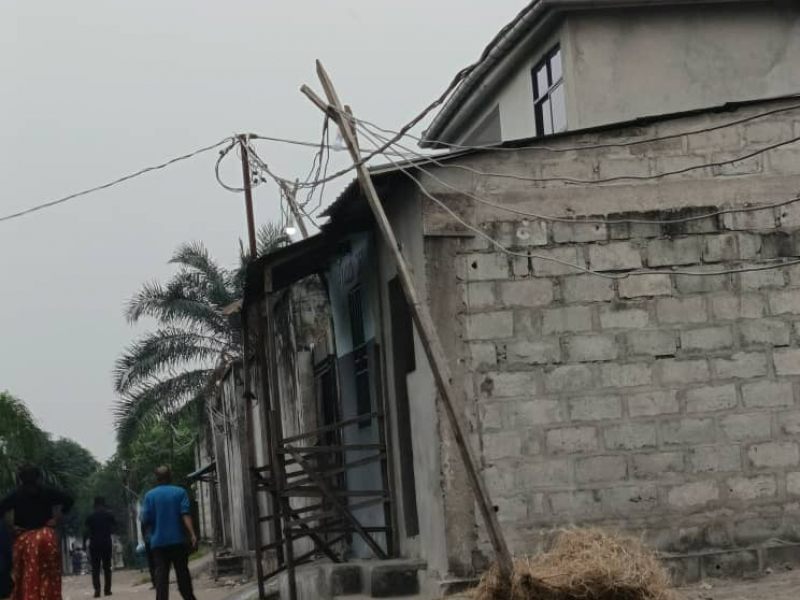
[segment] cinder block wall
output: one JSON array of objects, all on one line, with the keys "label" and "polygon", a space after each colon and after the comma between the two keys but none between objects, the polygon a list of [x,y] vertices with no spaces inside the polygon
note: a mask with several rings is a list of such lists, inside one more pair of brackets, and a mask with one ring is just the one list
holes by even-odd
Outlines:
[{"label": "cinder block wall", "polygon": [[[568,266],[531,257],[508,256],[479,238],[464,243],[456,274],[463,300],[462,330],[464,357],[472,372],[465,389],[473,399],[475,432],[486,478],[510,544],[517,554],[535,552],[547,528],[572,523],[604,524],[643,534],[658,549],[677,552],[751,545],[775,538],[800,542],[800,267],[703,277],[675,274],[676,270],[713,271],[769,264],[780,258],[800,257],[800,205],[701,219],[678,225],[557,223],[518,218],[475,204],[465,216],[515,252],[545,255],[606,273],[631,275],[617,280],[577,272]],[[605,218],[678,219],[748,202],[788,199],[799,191],[800,151],[794,145],[729,166],[703,169],[662,180],[599,185],[534,184],[474,176],[449,179],[463,189],[519,208]],[[800,134],[800,110],[709,133],[625,148],[574,152],[565,156],[523,151],[500,157],[491,153],[470,160],[469,165],[483,170],[596,178],[626,174],[653,174],[741,154]],[[728,121],[775,106],[765,105],[746,112],[679,119],[644,128],[566,139],[564,143],[641,139]],[[595,213],[597,206],[619,208]],[[428,180],[429,190],[442,184]],[[482,549],[489,554],[483,531]]]}]

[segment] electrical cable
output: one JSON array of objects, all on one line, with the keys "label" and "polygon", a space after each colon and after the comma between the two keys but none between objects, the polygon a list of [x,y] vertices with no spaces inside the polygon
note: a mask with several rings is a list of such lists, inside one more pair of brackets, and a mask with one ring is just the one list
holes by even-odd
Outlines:
[{"label": "electrical cable", "polygon": [[[627,273],[610,273],[600,272],[556,257],[526,252],[518,252],[510,250],[486,233],[468,223],[443,202],[431,194],[414,175],[395,161],[386,153],[381,154],[416,184],[423,194],[446,212],[461,225],[487,241],[506,255],[556,263],[573,269],[577,271],[598,276],[606,279],[619,280],[639,275],[676,275],[706,277],[771,270],[800,264],[800,259],[784,261],[779,264],[764,265],[714,271],[690,271],[679,269],[663,270],[643,269]],[[365,134],[374,145],[380,146],[380,140],[375,140],[371,135]]]},{"label": "electrical cable", "polygon": [[[457,187],[437,176],[431,171],[414,163],[408,167],[424,172],[427,176],[451,190],[457,193],[497,210],[528,218],[554,222],[578,223],[612,225],[633,224],[652,225],[650,224],[667,225],[697,221],[713,217],[737,213],[746,213],[777,208],[800,202],[800,196],[786,200],[760,205],[716,210],[711,212],[675,219],[637,219],[633,218],[617,219],[605,219],[551,216],[517,209],[496,203]],[[358,131],[366,135],[373,135],[379,140],[386,139],[363,126],[357,126]],[[477,170],[465,167],[468,171],[480,173]]]},{"label": "electrical cable", "polygon": [[77,192],[55,200],[36,205],[27,209],[0,217],[0,222],[9,221],[18,218],[67,202],[89,194],[109,188],[148,173],[163,169],[174,164],[194,157],[212,150],[224,144],[230,142],[231,138],[226,138],[211,145],[203,147],[189,153],[178,156],[157,165],[146,167],[137,171],[114,180],[110,182]]}]

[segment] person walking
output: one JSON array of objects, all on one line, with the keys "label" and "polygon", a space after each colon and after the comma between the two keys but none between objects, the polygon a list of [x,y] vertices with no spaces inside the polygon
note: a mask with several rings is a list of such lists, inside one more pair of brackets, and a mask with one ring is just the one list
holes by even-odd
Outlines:
[{"label": "person walking", "polygon": [[155,583],[156,579],[155,572],[155,563],[151,543],[151,535],[150,528],[143,525],[141,525],[141,532],[143,541],[144,551],[150,576],[152,589],[155,589]]},{"label": "person walking", "polygon": [[[184,600],[195,600],[190,572],[188,567],[189,549],[198,546],[191,517],[191,508],[188,495],[184,489],[172,485],[172,474],[169,467],[161,466],[156,469],[156,487],[146,494],[143,503],[141,515],[141,524],[150,529],[150,543],[155,564],[155,574],[156,600],[168,600],[170,567],[174,567],[179,591]],[[187,532],[189,537],[189,544],[187,544]]]},{"label": "person walking", "polygon": [[116,526],[114,515],[107,509],[104,498],[99,496],[94,499],[94,511],[86,518],[83,545],[85,550],[87,538],[89,542],[89,549],[92,572],[92,579],[94,590],[94,597],[99,599],[101,590],[100,583],[101,567],[104,575],[104,593],[106,597],[112,595],[112,553],[113,549],[112,534]]},{"label": "person walking", "polygon": [[18,469],[17,476],[19,487],[0,501],[0,518],[14,510],[14,525],[17,536],[13,546],[13,582],[12,600],[61,600],[61,561],[58,537],[55,530],[56,522],[54,515],[54,508],[60,505],[62,514],[68,513],[74,502],[69,494],[43,484],[41,471],[33,465],[24,465]]}]

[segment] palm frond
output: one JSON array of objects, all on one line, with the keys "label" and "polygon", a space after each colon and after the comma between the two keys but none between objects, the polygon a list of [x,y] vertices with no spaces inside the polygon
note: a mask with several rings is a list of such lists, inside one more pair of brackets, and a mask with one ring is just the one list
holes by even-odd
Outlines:
[{"label": "palm frond", "polygon": [[116,362],[114,372],[114,385],[118,393],[125,394],[135,387],[146,384],[148,380],[161,377],[167,373],[174,372],[181,368],[192,368],[200,365],[211,367],[224,354],[230,352],[235,354],[238,350],[231,347],[230,340],[221,339],[176,327],[167,327],[149,333],[129,346]]}]

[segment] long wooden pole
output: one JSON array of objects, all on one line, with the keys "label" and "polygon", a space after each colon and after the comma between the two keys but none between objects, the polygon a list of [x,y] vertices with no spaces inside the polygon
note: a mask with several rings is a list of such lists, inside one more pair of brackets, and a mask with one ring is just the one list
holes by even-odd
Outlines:
[{"label": "long wooden pole", "polygon": [[361,161],[356,132],[352,127],[349,118],[344,117],[345,109],[340,101],[333,85],[321,63],[317,60],[317,73],[328,100],[327,104],[315,95],[309,87],[303,86],[300,90],[325,113],[331,115],[339,126],[353,161],[357,164],[356,173],[363,192],[368,202],[384,241],[394,257],[399,279],[433,374],[473,492],[475,496],[495,552],[499,571],[504,578],[510,579],[513,571],[512,557],[501,531],[488,489],[478,470],[478,462],[466,435],[467,427],[461,414],[455,407],[455,395],[452,385],[452,376],[444,350],[426,304],[421,301],[416,290],[410,268],[403,256],[391,225],[387,217],[366,165],[357,163]]}]

